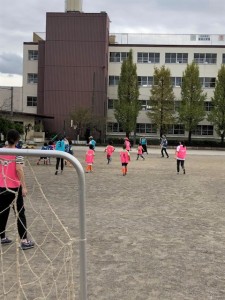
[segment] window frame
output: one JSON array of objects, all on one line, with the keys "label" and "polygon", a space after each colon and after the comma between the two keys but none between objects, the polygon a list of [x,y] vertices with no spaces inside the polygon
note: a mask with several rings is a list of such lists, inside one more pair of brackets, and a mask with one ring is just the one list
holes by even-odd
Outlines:
[{"label": "window frame", "polygon": [[109,57],[109,62],[114,63],[120,63],[127,59],[129,52],[110,52]]},{"label": "window frame", "polygon": [[148,123],[137,123],[136,126],[136,133],[139,134],[157,134],[157,128],[156,124]]},{"label": "window frame", "polygon": [[108,84],[110,86],[118,86],[120,78],[120,76],[114,75],[109,75]]},{"label": "window frame", "polygon": [[[37,97],[35,96],[27,96],[27,105],[29,107],[37,107]],[[30,102],[31,105],[28,104]]]},{"label": "window frame", "polygon": [[[197,125],[196,129],[192,131],[192,135],[195,136],[213,136],[213,133],[214,129],[213,125]],[[203,134],[205,133],[212,133],[210,134]]]},{"label": "window frame", "polygon": [[217,64],[217,53],[194,53],[194,59],[193,59],[196,64]]},{"label": "window frame", "polygon": [[37,84],[38,82],[38,74],[36,73],[27,73],[27,83],[30,84]]},{"label": "window frame", "polygon": [[188,62],[188,53],[178,53],[170,52],[166,52],[165,55],[165,63],[172,63],[187,64]]},{"label": "window frame", "polygon": [[160,63],[160,52],[138,52],[137,55],[137,63],[154,63],[152,64]]},{"label": "window frame", "polygon": [[38,60],[38,50],[28,50],[28,60],[30,61],[34,61]]}]

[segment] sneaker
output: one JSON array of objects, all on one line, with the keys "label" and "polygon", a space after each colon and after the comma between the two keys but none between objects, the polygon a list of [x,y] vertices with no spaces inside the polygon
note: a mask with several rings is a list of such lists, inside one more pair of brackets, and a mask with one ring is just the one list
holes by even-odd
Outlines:
[{"label": "sneaker", "polygon": [[21,250],[25,250],[30,249],[34,247],[34,242],[33,242],[29,240],[25,241],[27,242],[21,242],[21,245],[20,246]]},{"label": "sneaker", "polygon": [[55,171],[55,175],[58,175],[58,171]]},{"label": "sneaker", "polygon": [[1,239],[1,244],[4,245],[11,244],[12,242],[13,241],[9,239],[6,237]]},{"label": "sneaker", "polygon": [[183,170],[183,174],[186,174],[186,172],[184,168]]}]

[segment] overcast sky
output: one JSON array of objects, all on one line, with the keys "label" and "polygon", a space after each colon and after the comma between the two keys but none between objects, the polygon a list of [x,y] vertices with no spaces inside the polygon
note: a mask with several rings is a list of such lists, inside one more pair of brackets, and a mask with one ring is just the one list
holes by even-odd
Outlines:
[{"label": "overcast sky", "polygon": [[[225,0],[94,0],[83,0],[83,12],[95,12],[106,11],[111,21],[110,28],[110,33],[175,33],[225,34]],[[45,32],[45,28],[46,12],[64,12],[65,8],[65,0],[9,0],[5,1],[1,0],[0,3],[0,86],[7,85],[22,86],[22,64],[23,42],[27,42],[32,41],[32,36],[33,32]]]}]

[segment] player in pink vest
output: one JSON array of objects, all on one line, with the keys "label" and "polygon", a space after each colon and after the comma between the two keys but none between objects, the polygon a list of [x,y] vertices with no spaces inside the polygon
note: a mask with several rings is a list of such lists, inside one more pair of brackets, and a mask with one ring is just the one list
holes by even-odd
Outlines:
[{"label": "player in pink vest", "polygon": [[179,174],[180,169],[180,165],[183,170],[183,174],[185,174],[186,173],[184,165],[185,160],[186,156],[186,147],[183,141],[181,141],[177,147],[176,149],[175,156],[175,157],[177,161],[177,174]]},{"label": "player in pink vest", "polygon": [[90,144],[89,146],[89,150],[87,150],[85,158],[85,161],[87,165],[86,169],[86,173],[90,172],[94,171],[93,170],[92,166],[94,162],[94,158],[95,152],[93,149],[93,145]]},{"label": "player in pink vest", "polygon": [[123,140],[125,140],[124,143],[125,146],[127,151],[130,151],[131,149],[131,145],[129,139],[127,137]]},{"label": "player in pink vest", "polygon": [[[11,205],[14,207],[17,212],[17,226],[19,235],[21,240],[20,243],[20,247],[23,251],[34,247],[34,242],[27,239],[27,231],[25,211],[23,197],[27,196],[27,191],[23,169],[24,162],[24,158],[22,156],[8,155],[1,155],[0,158],[0,230],[1,244],[4,245],[11,244],[13,240],[11,240],[5,236],[5,231],[7,223]],[[15,149],[20,137],[19,133],[13,129],[8,132],[7,136],[7,140],[8,144],[7,148],[11,149]]]},{"label": "player in pink vest", "polygon": [[145,160],[144,155],[143,157],[143,152],[144,150],[141,143],[139,143],[137,151],[138,151],[137,154],[137,159],[136,160],[140,159],[139,158],[139,156],[142,157],[143,160]]},{"label": "player in pink vest", "polygon": [[130,155],[128,151],[127,152],[126,147],[127,146],[123,145],[123,149],[120,153],[120,158],[122,166],[122,172],[124,177],[127,173],[127,166],[130,160]]},{"label": "player in pink vest", "polygon": [[115,150],[115,149],[112,145],[112,144],[111,140],[105,149],[106,154],[107,152],[107,157],[108,165],[112,159],[113,158],[111,158],[113,153]]}]

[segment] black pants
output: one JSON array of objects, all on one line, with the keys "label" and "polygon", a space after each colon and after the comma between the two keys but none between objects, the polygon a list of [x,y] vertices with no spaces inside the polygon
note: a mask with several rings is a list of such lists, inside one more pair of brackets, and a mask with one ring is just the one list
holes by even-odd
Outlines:
[{"label": "black pants", "polygon": [[186,161],[177,159],[177,170],[178,174],[180,170],[180,165],[183,170],[184,170],[184,162]]},{"label": "black pants", "polygon": [[142,144],[143,152],[144,152],[148,153],[147,149],[147,145],[145,143],[143,146]]},{"label": "black pants", "polygon": [[15,210],[15,206],[18,213],[17,226],[19,235],[21,239],[26,239],[27,237],[27,227],[26,222],[25,211],[22,193],[22,189],[20,186],[19,191],[18,189],[12,189],[13,191],[17,191],[18,190],[18,194],[17,198],[15,199],[16,195],[13,193],[9,191],[4,188],[0,188],[0,235],[1,239],[6,237],[5,236],[5,231],[7,223],[10,210],[10,206],[12,203],[14,199],[16,200],[15,201],[13,205],[14,210]]},{"label": "black pants", "polygon": [[164,153],[162,152],[166,152],[165,153],[168,158],[169,156],[167,152],[167,149],[164,147],[162,147],[161,152],[162,157],[164,157]]},{"label": "black pants", "polygon": [[56,161],[56,170],[58,171],[60,161],[61,159],[61,171],[63,171],[64,165],[64,159],[62,158],[58,158],[57,156]]}]

